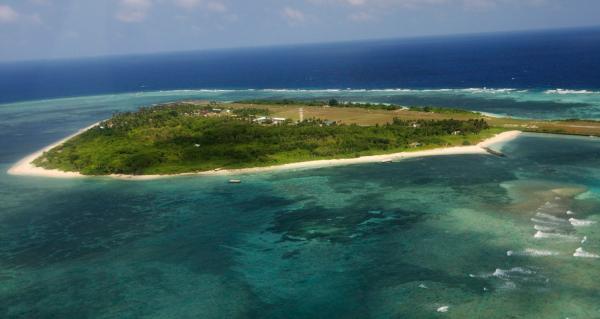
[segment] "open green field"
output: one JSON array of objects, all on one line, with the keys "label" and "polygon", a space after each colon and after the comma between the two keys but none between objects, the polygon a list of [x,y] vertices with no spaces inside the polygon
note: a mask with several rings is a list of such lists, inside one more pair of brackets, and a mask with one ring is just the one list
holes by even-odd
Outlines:
[{"label": "open green field", "polygon": [[530,132],[548,133],[591,136],[600,136],[600,122],[585,120],[529,120],[483,116],[479,113],[452,109],[436,109],[441,111],[424,112],[407,109],[399,109],[391,110],[360,107],[350,107],[308,106],[300,104],[289,105],[275,104],[261,104],[235,103],[230,107],[264,107],[270,110],[274,116],[283,117],[297,120],[299,116],[299,108],[303,108],[305,118],[317,118],[334,120],[342,123],[364,125],[370,125],[390,123],[395,117],[404,120],[435,120],[450,119],[465,120],[477,118],[483,119],[492,127],[508,130],[518,130]]}]

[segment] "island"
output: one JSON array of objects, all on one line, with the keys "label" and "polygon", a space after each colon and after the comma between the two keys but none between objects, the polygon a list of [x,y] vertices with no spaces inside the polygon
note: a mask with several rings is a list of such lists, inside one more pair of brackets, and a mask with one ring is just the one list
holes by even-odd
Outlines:
[{"label": "island", "polygon": [[78,176],[153,177],[181,174],[213,174],[283,168],[311,167],[379,161],[383,163],[402,158],[431,155],[483,153],[503,155],[487,147],[494,142],[514,138],[520,131],[598,136],[600,132],[600,123],[593,121],[565,120],[561,121],[527,120],[491,116],[465,110],[433,107],[403,107],[398,105],[342,102],[338,101],[251,100],[226,103],[203,101],[182,101],[141,108],[134,112],[117,113],[111,118],[98,123],[23,160],[13,167],[8,173],[27,175],[45,175],[39,172],[54,172],[46,175],[67,177]]}]

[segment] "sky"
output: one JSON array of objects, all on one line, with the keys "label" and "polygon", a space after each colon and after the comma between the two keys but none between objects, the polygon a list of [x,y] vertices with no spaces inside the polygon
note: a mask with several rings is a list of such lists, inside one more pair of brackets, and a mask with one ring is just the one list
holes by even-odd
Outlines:
[{"label": "sky", "polygon": [[599,25],[600,1],[596,0],[0,0],[0,61],[78,57],[194,50],[217,48],[248,47],[287,44],[344,41],[364,39],[415,37],[420,36],[571,27]]}]

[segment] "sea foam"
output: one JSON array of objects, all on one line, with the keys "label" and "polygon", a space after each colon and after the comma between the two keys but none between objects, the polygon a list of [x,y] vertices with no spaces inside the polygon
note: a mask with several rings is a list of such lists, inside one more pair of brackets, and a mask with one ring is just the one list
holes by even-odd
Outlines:
[{"label": "sea foam", "polygon": [[549,214],[543,213],[537,213],[536,216],[549,220],[556,222],[562,223],[566,222],[566,220]]},{"label": "sea foam", "polygon": [[563,234],[559,233],[549,233],[541,231],[537,231],[534,235],[533,237],[537,239],[560,239],[573,241],[577,241],[578,239],[577,237],[570,235]]},{"label": "sea foam", "polygon": [[449,310],[449,306],[442,306],[438,308],[437,307],[437,312],[445,313],[446,312]]},{"label": "sea foam", "polygon": [[543,93],[548,94],[558,94],[562,95],[569,94],[596,94],[600,93],[600,92],[596,91],[582,90],[578,90],[560,89],[555,89],[551,90],[547,90]]},{"label": "sea foam", "polygon": [[579,248],[578,247],[573,255],[574,257],[591,258],[600,258],[600,255],[588,252],[582,249],[584,248],[580,247]]},{"label": "sea foam", "polygon": [[597,222],[594,221],[584,220],[574,219],[576,218],[570,218],[569,221],[571,224],[572,225],[576,227],[588,226]]},{"label": "sea foam", "polygon": [[534,274],[536,273],[532,270],[521,267],[514,267],[509,269],[505,269],[497,268],[492,275],[492,276],[502,278],[506,278],[511,276],[515,274],[525,275],[529,275]]},{"label": "sea foam", "polygon": [[526,248],[525,250],[521,251],[515,251],[511,250],[507,251],[507,256],[555,256],[559,255],[559,253],[555,251],[547,250],[541,250],[530,248]]}]

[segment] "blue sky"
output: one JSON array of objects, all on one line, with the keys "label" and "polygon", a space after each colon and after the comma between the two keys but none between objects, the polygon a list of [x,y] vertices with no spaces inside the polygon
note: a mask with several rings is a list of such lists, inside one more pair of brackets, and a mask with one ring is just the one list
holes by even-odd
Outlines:
[{"label": "blue sky", "polygon": [[71,57],[187,50],[349,40],[447,34],[586,26],[599,24],[600,1],[594,0],[0,0],[0,61],[30,59]]}]

